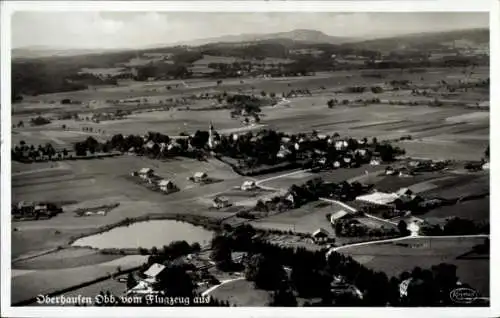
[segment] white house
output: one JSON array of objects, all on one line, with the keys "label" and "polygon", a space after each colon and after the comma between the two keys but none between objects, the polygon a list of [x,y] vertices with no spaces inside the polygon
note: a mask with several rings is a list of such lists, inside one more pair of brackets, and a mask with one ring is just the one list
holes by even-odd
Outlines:
[{"label": "white house", "polygon": [[155,143],[152,141],[147,142],[144,146],[144,148],[151,149],[155,146]]},{"label": "white house", "polygon": [[205,172],[196,172],[193,177],[193,180],[196,182],[201,182],[207,180],[208,176]]},{"label": "white house", "polygon": [[387,167],[385,170],[385,174],[388,175],[395,175],[397,173],[395,169],[391,167]]},{"label": "white house", "polygon": [[344,150],[346,149],[348,145],[347,141],[343,140],[339,140],[341,141],[336,141],[335,144],[335,149],[338,150]]},{"label": "white house", "polygon": [[347,216],[350,215],[347,211],[343,210],[341,210],[334,213],[332,214],[330,218],[330,220],[331,224],[335,224],[338,220],[342,219]]},{"label": "white house", "polygon": [[408,188],[403,188],[399,189],[396,193],[399,197],[406,196],[410,196],[414,193]]},{"label": "white house", "polygon": [[356,200],[375,204],[380,205],[388,205],[395,201],[395,200],[399,198],[398,194],[393,193],[375,192],[373,193],[364,195],[356,197]]},{"label": "white house", "polygon": [[175,189],[175,187],[174,183],[170,180],[165,180],[165,179],[158,182],[158,185],[162,191],[166,192],[170,192]]},{"label": "white house", "polygon": [[141,178],[146,179],[147,179],[153,176],[154,174],[154,170],[150,168],[141,168],[138,173]]},{"label": "white house", "polygon": [[256,184],[255,181],[249,180],[245,180],[247,181],[244,181],[241,187],[241,190],[244,191],[248,191],[252,190],[256,188]]},{"label": "white house", "polygon": [[227,207],[231,205],[228,199],[224,197],[215,197],[213,201],[213,207],[218,209]]},{"label": "white house", "polygon": [[150,268],[143,273],[145,274],[146,278],[142,280],[149,285],[153,284],[153,283],[157,282],[157,281],[159,274],[165,270],[166,266],[161,264],[155,263],[148,267]]},{"label": "white house", "polygon": [[327,239],[330,235],[329,232],[322,228],[319,228],[319,229],[315,231],[312,235],[312,236],[315,241],[319,241]]},{"label": "white house", "polygon": [[333,163],[333,167],[336,168],[340,168],[341,165],[339,161],[334,161]]},{"label": "white house", "polygon": [[287,148],[282,145],[276,156],[279,158],[284,158],[291,153],[291,151],[287,149]]}]

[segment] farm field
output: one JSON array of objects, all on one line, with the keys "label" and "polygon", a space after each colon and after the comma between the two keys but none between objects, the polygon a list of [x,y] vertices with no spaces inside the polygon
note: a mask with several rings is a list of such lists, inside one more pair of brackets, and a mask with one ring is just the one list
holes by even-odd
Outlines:
[{"label": "farm field", "polygon": [[56,251],[51,253],[28,259],[15,262],[12,265],[16,270],[21,269],[29,270],[44,269],[53,269],[70,268],[97,264],[106,262],[120,258],[122,256],[114,255],[106,255],[92,249],[82,248],[68,248]]},{"label": "farm field", "polygon": [[484,198],[462,202],[456,205],[439,207],[428,212],[423,215],[426,221],[430,223],[436,223],[441,224],[445,223],[446,219],[453,217],[457,217],[462,218],[473,220],[479,222],[489,221],[490,217],[490,196]]},{"label": "farm field", "polygon": [[[120,282],[116,279],[108,279],[88,286],[82,287],[72,291],[62,294],[66,297],[77,297],[80,295],[83,297],[91,297],[92,299],[102,291],[110,291],[114,295],[122,295],[126,290],[126,283]],[[49,306],[45,304],[38,305],[40,304],[32,304],[35,306]],[[71,305],[65,305],[68,306],[73,306]]]},{"label": "farm field", "polygon": [[458,259],[456,258],[470,251],[472,247],[483,242],[484,238],[411,238],[405,240],[389,243],[372,244],[364,246],[350,247],[343,249],[339,252],[352,257],[371,269],[385,272],[389,277],[394,276],[398,276],[404,271],[411,271],[414,267],[418,266],[424,269],[443,262],[450,263],[457,266],[457,275],[461,282],[469,284],[474,288],[478,290],[481,295],[487,297],[489,294],[489,257],[485,259]]},{"label": "farm field", "polygon": [[141,265],[146,260],[146,256],[134,255],[122,257],[114,261],[101,263],[97,265],[92,265],[61,269],[44,269],[27,272],[22,275],[14,276],[12,280],[11,290],[11,302],[15,303],[26,300],[41,294],[46,294],[57,291],[105,276],[116,271],[118,266],[123,270],[133,268]]},{"label": "farm field", "polygon": [[243,306],[253,307],[254,306],[265,306],[270,302],[271,298],[270,292],[263,290],[256,289],[253,284],[253,282],[250,282],[244,279],[240,279],[223,285],[213,291],[210,295],[215,298],[221,300],[226,300],[230,303],[240,307]]},{"label": "farm field", "polygon": [[[389,105],[337,106],[329,110],[325,104],[330,98],[343,99],[374,98],[401,100],[415,98],[406,91],[388,91],[379,95],[373,93],[351,94],[337,94],[333,91],[348,85],[382,85],[390,80],[408,79],[417,85],[433,85],[442,77],[452,76],[455,81],[465,77],[461,68],[429,70],[422,74],[409,74],[392,71],[380,71],[387,76],[382,79],[362,76],[369,71],[319,73],[315,76],[291,78],[224,79],[219,87],[214,80],[200,79],[187,80],[182,84],[178,81],[167,81],[140,83],[129,83],[123,86],[100,88],[91,90],[43,95],[28,98],[26,102],[58,100],[65,98],[84,101],[97,100],[105,105],[107,99],[155,96],[169,98],[209,92],[235,92],[239,90],[244,93],[265,91],[279,94],[294,89],[308,88],[314,96],[290,98],[290,103],[284,106],[264,107],[261,114],[261,126],[291,132],[316,130],[324,134],[337,132],[354,137],[376,137],[380,139],[393,139],[410,134],[415,140],[399,143],[412,156],[466,160],[477,159],[473,150],[482,151],[488,143],[489,129],[489,112],[476,110],[458,106],[431,107],[422,105],[416,106]],[[13,144],[22,140],[36,144],[50,142],[62,147],[70,147],[73,142],[91,135],[100,138],[119,133],[126,134],[143,134],[151,130],[175,136],[182,132],[193,133],[197,130],[207,129],[210,120],[220,132],[243,129],[240,120],[230,119],[229,110],[205,110],[201,111],[171,110],[132,114],[125,120],[105,121],[98,123],[55,120],[46,126],[19,128],[14,129]],[[471,78],[487,78],[489,69],[485,68],[476,68]],[[23,110],[23,104],[15,105],[13,123],[21,119],[28,121],[28,115],[15,115],[17,111]],[[64,111],[82,111],[82,105],[64,105]],[[93,131],[102,131],[96,134],[81,131],[82,127],[92,127]],[[202,100],[188,106],[196,108],[199,103],[209,105],[212,101]],[[68,126],[68,131],[61,131],[61,124]],[[117,107],[126,110],[128,106],[122,105]],[[464,95],[454,99],[465,100]],[[169,91],[164,87],[173,85]]]},{"label": "farm field", "polygon": [[[17,230],[12,232],[12,256],[18,257],[28,252],[53,248],[66,244],[72,236],[90,232],[101,226],[116,223],[126,218],[133,218],[151,214],[198,214],[219,218],[229,215],[218,211],[207,211],[211,202],[200,204],[199,197],[211,198],[218,193],[223,193],[242,183],[242,179],[218,161],[201,162],[187,159],[162,162],[134,156],[124,156],[115,158],[64,162],[65,168],[44,170],[47,165],[41,164],[38,172],[38,163],[25,165],[36,172],[12,176],[12,201],[49,201],[60,202],[61,198],[75,203],[63,207],[64,212],[48,220],[42,220],[12,223]],[[172,179],[183,191],[167,195],[153,191],[140,184],[127,180],[131,171],[136,171],[144,167],[151,167],[162,177]],[[111,203],[121,203],[104,216],[99,215],[78,217],[73,213],[77,208],[88,207],[97,207]],[[186,178],[197,171],[203,171],[208,173],[210,177],[219,178],[222,182],[204,185],[189,184]],[[45,240],[39,240],[42,235]]]},{"label": "farm field", "polygon": [[329,213],[334,213],[343,209],[342,207],[322,202],[312,202],[301,207],[273,215],[250,223],[253,227],[268,229],[290,230],[302,233],[312,233],[319,228],[325,228],[331,235],[335,235],[326,216]]}]

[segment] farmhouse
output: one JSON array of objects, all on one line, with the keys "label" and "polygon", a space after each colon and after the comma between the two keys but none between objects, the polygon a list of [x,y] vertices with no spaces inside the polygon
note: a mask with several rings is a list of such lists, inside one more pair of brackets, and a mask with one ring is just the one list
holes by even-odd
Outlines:
[{"label": "farmhouse", "polygon": [[193,177],[193,181],[196,182],[202,182],[207,180],[208,176],[205,172],[196,172]]},{"label": "farmhouse", "polygon": [[35,215],[44,215],[48,216],[49,214],[49,210],[47,205],[45,204],[38,204],[34,206],[34,211]]},{"label": "farmhouse", "polygon": [[144,148],[148,149],[152,149],[155,145],[156,144],[152,141],[147,142],[144,146]]},{"label": "farmhouse", "polygon": [[232,262],[236,264],[240,264],[244,263],[247,257],[247,253],[243,252],[232,252],[231,255]]},{"label": "farmhouse", "polygon": [[148,267],[150,268],[143,273],[147,277],[142,280],[142,281],[149,285],[151,285],[157,282],[159,274],[165,270],[166,266],[161,264],[155,263]]},{"label": "farmhouse", "polygon": [[387,167],[385,170],[385,174],[388,175],[394,175],[398,172],[392,167]]},{"label": "farmhouse", "polygon": [[[292,153],[291,152],[291,151],[286,148],[286,147],[282,145],[276,156],[279,158],[284,158]],[[296,147],[299,145],[295,144],[297,145]]]},{"label": "farmhouse", "polygon": [[34,210],[34,203],[32,202],[20,201],[17,206],[17,208],[21,215],[22,214],[28,214],[33,212]]},{"label": "farmhouse", "polygon": [[219,209],[227,207],[231,205],[228,199],[224,197],[215,197],[213,201],[213,207]]},{"label": "farmhouse", "polygon": [[330,236],[329,232],[322,228],[317,229],[312,235],[313,239],[316,241],[322,241],[326,239]]},{"label": "farmhouse", "polygon": [[154,170],[150,168],[141,168],[143,169],[139,170],[138,175],[143,179],[147,179],[153,176],[154,174]]},{"label": "farmhouse", "polygon": [[333,224],[334,224],[339,220],[346,218],[347,218],[352,215],[351,214],[344,210],[340,210],[335,213],[332,214],[330,218],[330,223]]},{"label": "farmhouse", "polygon": [[159,182],[158,181],[158,186],[159,186],[161,191],[168,192],[170,192],[174,190],[175,188],[175,184],[170,180],[166,180],[164,179]]},{"label": "farmhouse", "polygon": [[348,142],[344,140],[339,140],[341,141],[336,141],[335,144],[335,148],[338,152],[339,151],[347,149],[348,145]]},{"label": "farmhouse", "polygon": [[247,181],[244,181],[241,187],[241,190],[244,191],[248,191],[252,190],[256,188],[256,184],[255,181],[249,180],[245,180]]},{"label": "farmhouse", "polygon": [[395,201],[395,200],[399,198],[398,194],[393,193],[375,192],[374,193],[363,195],[356,197],[356,200],[360,201],[374,204],[379,205],[388,205]]}]

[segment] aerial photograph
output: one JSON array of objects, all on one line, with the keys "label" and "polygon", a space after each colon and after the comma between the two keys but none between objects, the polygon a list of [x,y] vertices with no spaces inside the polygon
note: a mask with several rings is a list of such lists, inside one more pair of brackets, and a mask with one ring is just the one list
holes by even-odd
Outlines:
[{"label": "aerial photograph", "polygon": [[18,11],[11,17],[11,259],[10,270],[11,306],[292,307],[490,307],[490,31],[489,12],[300,12]]}]

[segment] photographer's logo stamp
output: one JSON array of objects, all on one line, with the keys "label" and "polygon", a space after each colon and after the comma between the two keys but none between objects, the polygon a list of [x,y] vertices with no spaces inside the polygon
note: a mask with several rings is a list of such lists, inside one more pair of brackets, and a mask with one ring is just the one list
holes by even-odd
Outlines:
[{"label": "photographer's logo stamp", "polygon": [[462,287],[460,288],[456,288],[450,292],[450,299],[454,302],[460,304],[470,304],[477,300],[479,297],[479,295],[477,291],[473,289],[469,288]]}]

